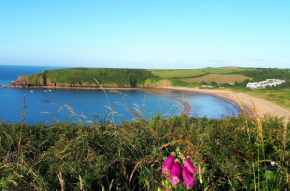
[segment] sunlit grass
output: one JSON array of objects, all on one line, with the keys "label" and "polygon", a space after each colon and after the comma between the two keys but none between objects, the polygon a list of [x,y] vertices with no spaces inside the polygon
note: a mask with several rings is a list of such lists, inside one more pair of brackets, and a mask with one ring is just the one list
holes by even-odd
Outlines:
[{"label": "sunlit grass", "polygon": [[290,91],[289,89],[275,90],[270,90],[264,89],[262,90],[243,90],[243,92],[255,97],[259,98],[264,99],[280,106],[289,110],[290,110]]},{"label": "sunlit grass", "polygon": [[191,78],[187,78],[180,80],[189,83],[199,83],[203,82],[203,81],[207,83],[211,83],[213,81],[217,83],[227,83],[242,82],[247,79],[252,79],[250,78],[242,75],[232,74],[226,74],[222,75],[218,74],[209,74],[199,77]]},{"label": "sunlit grass", "polygon": [[153,75],[163,78],[187,78],[201,76],[208,74],[230,74],[236,72],[243,71],[247,71],[254,70],[256,69],[244,68],[206,68],[202,69],[186,69],[162,70],[148,70],[151,71]]},{"label": "sunlit grass", "polygon": [[[86,126],[79,124],[56,123],[48,126],[41,124],[33,126],[23,125],[20,154],[17,154],[17,146],[21,124],[0,123],[0,187],[5,190],[58,190],[62,188],[66,190],[157,190],[158,186],[163,189],[161,171],[161,167],[165,158],[179,147],[183,154],[191,160],[198,168],[198,172],[195,177],[196,181],[193,190],[281,190],[286,190],[290,188],[289,178],[290,158],[290,146],[289,125],[284,127],[284,123],[281,119],[270,117],[262,118],[259,123],[257,119],[249,120],[243,117],[235,118],[227,118],[220,120],[202,118],[174,117],[167,120],[163,119],[159,116],[155,116],[150,123],[144,121],[128,122],[115,126],[111,123],[96,123]],[[174,190],[185,190],[182,184]]]}]

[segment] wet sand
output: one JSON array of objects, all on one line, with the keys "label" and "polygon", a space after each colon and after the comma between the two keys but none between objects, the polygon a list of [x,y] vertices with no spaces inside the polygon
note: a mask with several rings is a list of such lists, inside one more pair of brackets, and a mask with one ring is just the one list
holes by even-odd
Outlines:
[{"label": "wet sand", "polygon": [[[263,117],[263,116],[268,114],[280,117],[285,117],[286,119],[290,119],[290,111],[263,99],[259,99],[248,95],[244,93],[236,93],[232,91],[224,89],[202,89],[196,88],[176,87],[161,87],[161,89],[175,90],[184,91],[189,91],[204,94],[215,96],[230,102],[234,103],[239,106],[241,110],[244,115],[250,118],[252,118],[256,116]],[[186,105],[184,105],[185,107],[186,109]]]},{"label": "wet sand", "polygon": [[188,102],[185,101],[174,97],[168,97],[179,102],[184,106],[184,108],[181,114],[179,115],[184,115],[188,116],[191,109],[190,104],[189,106]]}]

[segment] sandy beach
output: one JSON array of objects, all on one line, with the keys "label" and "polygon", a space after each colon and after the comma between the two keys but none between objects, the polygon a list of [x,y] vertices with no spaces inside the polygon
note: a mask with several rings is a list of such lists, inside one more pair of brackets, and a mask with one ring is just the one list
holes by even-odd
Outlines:
[{"label": "sandy beach", "polygon": [[244,93],[236,93],[232,91],[223,89],[201,89],[197,88],[175,87],[162,87],[162,89],[167,89],[185,91],[198,92],[196,93],[206,94],[218,97],[225,100],[232,102],[238,105],[243,113],[248,117],[253,118],[251,117],[255,117],[255,110],[259,117],[263,117],[264,115],[268,114],[280,117],[285,117],[285,119],[290,119],[290,111],[263,99],[259,99],[248,95]]}]

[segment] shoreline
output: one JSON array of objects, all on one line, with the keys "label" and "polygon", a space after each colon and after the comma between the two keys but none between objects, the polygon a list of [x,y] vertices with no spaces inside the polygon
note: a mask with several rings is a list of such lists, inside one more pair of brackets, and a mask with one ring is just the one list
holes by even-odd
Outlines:
[{"label": "shoreline", "polygon": [[183,91],[187,91],[204,94],[214,96],[232,103],[236,104],[240,109],[244,115],[248,118],[262,117],[269,114],[275,116],[279,117],[283,117],[287,120],[288,119],[290,119],[290,111],[263,99],[256,98],[244,93],[231,91],[232,90],[220,89],[201,89],[197,88],[177,87],[160,87],[160,89],[176,90]]},{"label": "shoreline", "polygon": [[[171,86],[159,87],[84,87],[86,86],[81,87],[55,86],[44,86],[22,87],[18,87],[9,85],[5,85],[1,88],[12,88],[35,89],[73,89],[96,90],[140,90],[157,89],[185,91],[209,95],[216,97],[235,104],[241,110],[240,115],[244,115],[248,118],[262,117],[269,114],[274,116],[281,117],[285,117],[285,119],[290,119],[290,111],[263,99],[256,98],[244,93],[231,91],[226,89],[205,89],[182,87],[175,87]],[[184,109],[180,115],[188,115],[191,109],[188,103],[185,101],[169,96],[169,98],[173,99],[181,103],[184,107]]]},{"label": "shoreline", "polygon": [[[174,90],[182,92],[184,91],[201,94],[208,95],[212,96],[225,101],[233,104],[237,107],[239,114],[239,116],[243,115],[244,113],[239,105],[233,100],[231,100],[223,98],[219,95],[215,95],[211,93],[206,93],[198,91],[194,91],[197,89],[195,88],[177,87],[153,87],[144,89],[143,90],[147,92],[156,94],[160,95],[164,95],[163,96],[174,100],[177,101],[183,105],[183,110],[180,115],[180,116],[184,115],[188,116],[191,109],[191,107],[188,102],[182,99],[167,95],[165,95],[169,93],[168,92],[162,93],[159,91],[162,90],[167,91]],[[250,115],[245,116],[248,117],[250,117]]]}]

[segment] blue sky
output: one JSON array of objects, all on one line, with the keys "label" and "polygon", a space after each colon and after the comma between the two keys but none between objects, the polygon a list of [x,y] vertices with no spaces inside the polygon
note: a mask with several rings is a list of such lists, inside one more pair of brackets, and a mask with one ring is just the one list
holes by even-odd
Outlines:
[{"label": "blue sky", "polygon": [[102,1],[50,0],[37,1],[33,0],[1,0],[0,5],[0,65],[50,65],[55,66],[106,67],[147,68],[193,68],[222,66],[269,67],[290,68],[290,0],[281,0],[244,0],[240,1],[226,0],[138,0],[106,0]]}]

